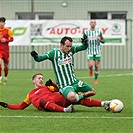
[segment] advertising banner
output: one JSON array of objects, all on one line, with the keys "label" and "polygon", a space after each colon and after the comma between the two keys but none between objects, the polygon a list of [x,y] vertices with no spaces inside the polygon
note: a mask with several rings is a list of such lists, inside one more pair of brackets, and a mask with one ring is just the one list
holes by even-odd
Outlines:
[{"label": "advertising banner", "polygon": [[[59,45],[60,41],[60,39],[64,36],[69,36],[73,38],[73,45],[76,45],[81,44],[81,39],[83,35],[84,31],[90,28],[89,21],[90,20],[31,20],[9,20],[6,22],[6,26],[11,28],[14,38],[14,42],[11,42],[10,45]],[[97,20],[97,23],[96,28],[99,28],[102,32],[106,42],[104,45],[125,45],[125,20]]]},{"label": "advertising banner", "polygon": [[6,27],[12,28],[11,29],[14,37],[14,41],[9,43],[9,45],[13,46],[14,45],[18,46],[19,45],[31,45],[30,40],[31,40],[30,37],[31,39],[30,32],[30,22],[29,20],[25,21],[27,20],[9,20],[11,21],[7,20],[6,23]]}]

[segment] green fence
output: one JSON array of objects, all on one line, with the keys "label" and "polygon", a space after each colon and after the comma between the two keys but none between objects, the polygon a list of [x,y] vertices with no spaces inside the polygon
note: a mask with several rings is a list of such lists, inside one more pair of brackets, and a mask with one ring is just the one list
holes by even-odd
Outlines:
[{"label": "green fence", "polygon": [[[50,61],[48,60],[44,61],[39,63],[34,61],[30,55],[30,52],[33,50],[37,51],[40,55],[44,53],[45,53],[52,48],[59,47],[57,46],[50,45],[46,46],[45,45],[43,46],[14,46],[10,47],[10,64],[10,69],[52,69],[52,65]],[[119,70],[120,69],[124,69],[129,70],[127,69],[132,69],[132,47],[131,43],[130,43],[123,46],[102,46],[102,57],[100,65],[101,69],[115,69]],[[87,66],[86,52],[84,51],[81,52],[74,55],[75,59],[75,69],[85,69],[89,68]]]}]

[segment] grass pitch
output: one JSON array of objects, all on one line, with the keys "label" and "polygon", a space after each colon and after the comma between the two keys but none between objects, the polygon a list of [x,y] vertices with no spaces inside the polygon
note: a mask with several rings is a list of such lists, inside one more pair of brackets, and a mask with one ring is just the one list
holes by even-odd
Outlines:
[{"label": "grass pitch", "polygon": [[[16,111],[7,109],[0,107],[0,133],[129,133],[133,132],[133,125],[132,120],[133,122],[132,106],[133,108],[132,101],[132,71],[121,71],[101,70],[99,76],[99,84],[94,86],[93,81],[94,77],[90,78],[88,75],[88,70],[75,70],[76,74],[78,78],[87,83],[91,85],[97,92],[97,94],[91,98],[102,100],[119,99],[124,103],[124,110],[120,113],[113,113],[105,111],[103,108],[98,107],[94,107],[90,108],[79,105],[74,106],[76,112],[70,113],[48,112],[39,111],[31,105],[24,110],[20,111]],[[9,73],[8,81],[7,85],[0,85],[0,100],[9,103],[21,103],[25,98],[27,94],[33,87],[31,81],[31,77],[36,73],[44,73],[45,81],[50,78],[54,81],[55,77],[54,76],[53,70],[32,70],[34,71],[26,70],[10,70]]]}]

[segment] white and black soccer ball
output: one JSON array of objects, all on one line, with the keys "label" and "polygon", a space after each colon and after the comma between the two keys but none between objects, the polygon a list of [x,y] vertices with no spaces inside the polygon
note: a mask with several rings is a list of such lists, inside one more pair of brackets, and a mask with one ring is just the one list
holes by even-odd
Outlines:
[{"label": "white and black soccer ball", "polygon": [[123,110],[124,106],[122,101],[118,99],[113,99],[112,101],[111,99],[110,107],[110,111],[112,111],[114,113],[119,113]]}]

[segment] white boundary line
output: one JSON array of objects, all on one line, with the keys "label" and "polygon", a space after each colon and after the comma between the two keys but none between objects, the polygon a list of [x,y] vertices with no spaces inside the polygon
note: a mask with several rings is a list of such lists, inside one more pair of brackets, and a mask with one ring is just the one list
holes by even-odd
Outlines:
[{"label": "white boundary line", "polygon": [[60,118],[65,119],[63,118],[68,119],[133,119],[133,117],[107,117],[109,116],[105,117],[107,116],[96,117],[82,116],[23,116],[19,115],[21,116],[0,116],[0,118],[41,118],[52,119],[56,119],[54,118],[58,119],[62,119]]},{"label": "white boundary line", "polygon": [[[119,76],[117,77],[124,76],[131,76],[132,75],[133,77],[133,73],[127,73],[123,74],[118,74],[104,75],[101,76],[100,74],[98,77],[103,78],[107,77],[105,78],[110,77],[114,77]],[[79,79],[87,79],[85,78],[89,79],[87,78],[93,78],[94,76],[93,77],[87,76],[85,77],[76,77]],[[11,80],[32,80],[30,79],[12,79],[14,78],[10,79]]]},{"label": "white boundary line", "polygon": [[[114,77],[119,76],[117,77],[124,76],[128,76],[133,75],[133,73],[128,73],[124,74],[118,74],[106,75],[102,75],[104,76],[99,75],[98,77],[102,78],[107,77]],[[77,77],[80,79],[91,78],[93,78],[88,76],[86,77]],[[94,77],[94,76],[93,75],[93,77]]]}]

